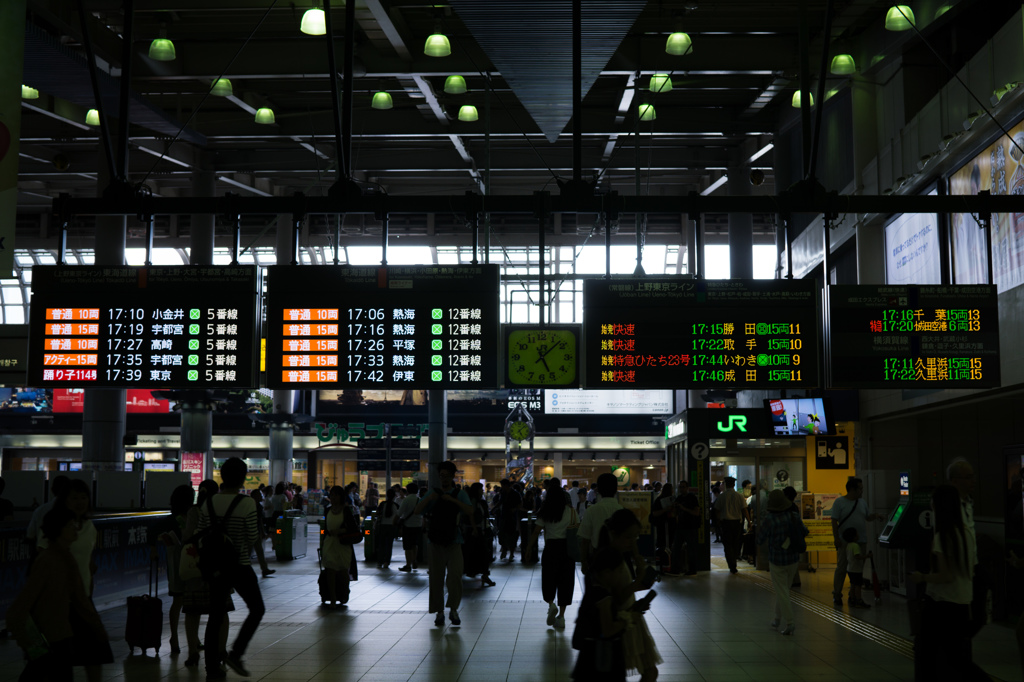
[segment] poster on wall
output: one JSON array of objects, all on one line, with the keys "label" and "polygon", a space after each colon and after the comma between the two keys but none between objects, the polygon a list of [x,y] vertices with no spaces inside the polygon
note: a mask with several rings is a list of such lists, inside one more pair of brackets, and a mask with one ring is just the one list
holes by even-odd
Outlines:
[{"label": "poster on wall", "polygon": [[641,525],[640,535],[646,535],[651,533],[650,516],[651,509],[652,493],[648,491],[621,491],[617,494],[616,499],[623,508],[631,510],[635,514]]},{"label": "poster on wall", "polygon": [[193,487],[198,490],[198,487],[204,479],[205,452],[191,452],[183,451],[179,453],[181,471],[190,473],[190,481]]},{"label": "poster on wall", "polygon": [[[941,284],[941,262],[938,223],[938,215],[932,214],[900,214],[885,227],[885,251],[886,283],[893,285],[920,284]],[[927,193],[931,196],[937,195],[937,189]]]},{"label": "poster on wall", "polygon": [[816,469],[850,469],[849,440],[848,436],[832,436],[822,437],[814,437],[815,449],[815,455],[814,460]]},{"label": "poster on wall", "polygon": [[[1024,122],[1017,125],[971,161],[949,177],[949,193],[953,195],[976,195],[983,190],[989,190],[992,195],[1024,195],[1024,162],[1021,157],[1024,146]],[[989,232],[992,242],[993,266],[993,281],[1000,293],[1024,282],[1024,210],[1018,213],[992,214],[992,225]],[[953,268],[955,284],[988,284],[987,250],[985,237],[974,215],[955,213],[950,215],[954,257]]]}]

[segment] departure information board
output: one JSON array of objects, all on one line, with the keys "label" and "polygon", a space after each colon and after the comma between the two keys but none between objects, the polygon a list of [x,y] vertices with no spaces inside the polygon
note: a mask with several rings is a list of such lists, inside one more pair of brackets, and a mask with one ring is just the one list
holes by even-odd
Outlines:
[{"label": "departure information board", "polygon": [[929,286],[842,285],[828,287],[829,304],[831,385],[838,388],[987,388],[1000,386],[1000,370],[997,291],[992,285]]},{"label": "departure information board", "polygon": [[106,267],[108,266],[34,266],[32,280],[29,340],[29,385],[40,387],[183,388],[249,388],[257,386],[255,344],[257,336],[260,277],[257,266]]},{"label": "departure information board", "polygon": [[269,388],[338,388],[401,389],[496,388],[499,351],[499,270],[497,265],[463,265],[459,266],[399,266],[377,267],[323,266],[276,266],[269,268],[266,314],[267,324],[266,373]]},{"label": "departure information board", "polygon": [[586,280],[584,286],[585,381],[588,388],[685,388],[714,387],[775,388],[813,387],[819,385],[818,340],[819,299],[814,281],[796,280],[703,280],[649,277],[645,278]]}]

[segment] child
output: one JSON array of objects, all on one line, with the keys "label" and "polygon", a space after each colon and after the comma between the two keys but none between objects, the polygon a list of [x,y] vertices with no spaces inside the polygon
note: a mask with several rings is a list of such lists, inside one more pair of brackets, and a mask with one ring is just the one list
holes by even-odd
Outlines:
[{"label": "child", "polygon": [[869,559],[873,556],[871,552],[863,553],[856,528],[846,528],[843,534],[843,539],[846,543],[847,561],[847,573],[851,582],[851,588],[849,600],[849,606],[859,608],[870,608],[870,605],[863,601],[862,596],[863,574],[865,559]]}]

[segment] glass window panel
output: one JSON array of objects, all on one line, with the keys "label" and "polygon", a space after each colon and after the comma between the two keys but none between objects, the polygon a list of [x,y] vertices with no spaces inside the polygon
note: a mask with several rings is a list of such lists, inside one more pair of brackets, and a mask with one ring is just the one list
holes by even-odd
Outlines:
[{"label": "glass window panel", "polygon": [[19,304],[23,303],[22,289],[18,286],[14,286],[12,287],[3,287],[2,294],[4,304]]},{"label": "glass window panel", "polygon": [[382,251],[380,247],[351,247],[346,247],[349,264],[358,266],[373,265],[380,265],[382,257]]},{"label": "glass window panel", "polygon": [[24,308],[18,304],[14,306],[4,306],[4,324],[25,324]]},{"label": "glass window panel", "polygon": [[218,253],[216,251],[213,259],[214,265],[231,265],[232,257],[227,251]]},{"label": "glass window panel", "polygon": [[558,306],[559,317],[558,322],[563,323],[572,323],[577,321],[574,318],[574,306],[572,302],[560,302]]},{"label": "glass window panel", "polygon": [[597,245],[587,245],[582,248],[576,259],[575,272],[579,274],[605,274],[605,251],[603,246]]},{"label": "glass window panel", "polygon": [[776,275],[776,258],[777,254],[775,245],[755,245],[753,248],[753,275],[755,279],[774,279]]},{"label": "glass window panel", "polygon": [[94,264],[95,260],[95,256],[94,252],[91,251],[87,252],[79,252],[79,258],[82,264],[90,265]]},{"label": "glass window panel", "polygon": [[18,266],[25,267],[31,267],[34,263],[32,258],[28,253],[23,252],[16,254],[15,260]]},{"label": "glass window panel", "polygon": [[666,253],[666,246],[657,244],[649,244],[644,247],[642,258],[642,263],[644,271],[649,275],[659,275],[665,273]]},{"label": "glass window panel", "polygon": [[706,262],[704,276],[707,279],[730,279],[729,245],[705,245],[705,254]]},{"label": "glass window panel", "polygon": [[56,264],[56,258],[48,252],[40,252],[42,253],[37,253],[37,257],[40,264],[47,265],[52,265]]},{"label": "glass window panel", "polygon": [[[387,256],[389,265],[433,265],[433,257],[431,250],[428,246],[401,246],[399,247],[389,247]],[[379,255],[380,249],[375,249]]]}]

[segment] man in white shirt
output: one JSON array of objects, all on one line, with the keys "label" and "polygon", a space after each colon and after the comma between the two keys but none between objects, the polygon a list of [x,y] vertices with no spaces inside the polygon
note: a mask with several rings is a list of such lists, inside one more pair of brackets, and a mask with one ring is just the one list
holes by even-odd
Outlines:
[{"label": "man in white shirt", "polygon": [[[842,539],[844,531],[848,528],[855,528],[862,544],[867,542],[868,536],[866,522],[882,518],[875,514],[868,513],[867,503],[863,499],[863,483],[861,479],[852,477],[846,483],[847,494],[834,500],[831,510],[831,521],[837,556],[833,587],[834,606],[843,606],[842,593],[847,571],[847,559],[846,542]],[[867,604],[851,596],[849,602],[851,606],[867,607]]]},{"label": "man in white shirt", "polygon": [[581,559],[581,567],[584,574],[588,571],[590,557],[599,545],[601,530],[606,520],[617,510],[623,508],[616,500],[618,482],[614,475],[605,472],[598,477],[596,485],[598,500],[588,508],[577,534]]}]

